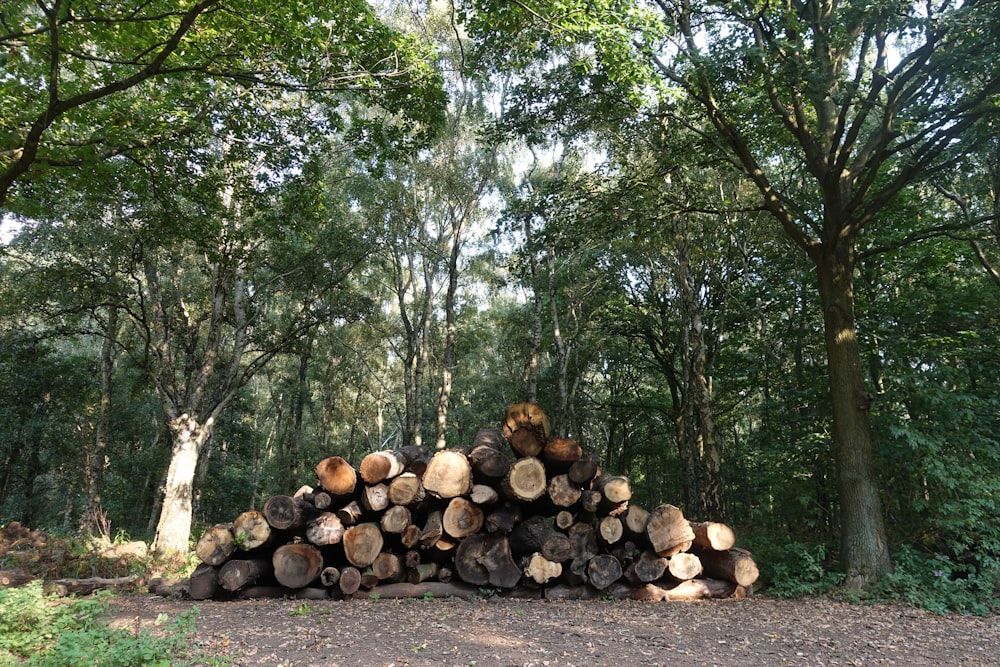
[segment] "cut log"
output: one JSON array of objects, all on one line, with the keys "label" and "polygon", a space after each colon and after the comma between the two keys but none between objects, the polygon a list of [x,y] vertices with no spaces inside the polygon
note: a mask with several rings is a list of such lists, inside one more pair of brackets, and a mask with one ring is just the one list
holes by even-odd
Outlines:
[{"label": "cut log", "polygon": [[509,406],[506,410],[503,426],[503,433],[514,451],[521,456],[539,456],[551,432],[550,420],[538,404],[530,402],[523,402]]},{"label": "cut log", "polygon": [[703,571],[703,564],[699,557],[690,552],[681,552],[671,556],[668,560],[668,571],[673,578],[679,581],[683,581],[695,578],[701,575]]},{"label": "cut log", "polygon": [[405,582],[381,585],[376,590],[380,599],[403,599],[410,598],[423,599],[429,596],[436,598],[466,598],[475,595],[479,592],[477,588],[459,583],[448,583],[440,581],[415,584]]},{"label": "cut log", "polygon": [[235,547],[234,537],[231,523],[212,525],[201,537],[196,545],[196,554],[203,564],[214,566],[218,566],[225,562],[234,553]]},{"label": "cut log", "polygon": [[672,588],[665,589],[665,600],[678,601],[716,598],[721,599],[730,597],[738,585],[732,582],[708,578],[698,578],[684,581]]},{"label": "cut log", "polygon": [[422,528],[412,523],[411,523],[401,532],[400,541],[403,546],[408,549],[415,547],[419,543],[422,532]]},{"label": "cut log", "polygon": [[417,475],[411,472],[403,472],[389,483],[389,488],[388,492],[390,502],[395,505],[407,506],[423,501],[426,494],[423,486]]},{"label": "cut log", "polygon": [[516,525],[510,534],[509,542],[512,553],[517,559],[536,553],[541,553],[543,544],[548,540],[557,536],[569,541],[564,534],[557,530],[553,523],[541,515],[533,515]]},{"label": "cut log", "polygon": [[379,513],[387,509],[390,504],[388,492],[388,484],[380,483],[369,485],[364,485],[361,494],[361,506],[367,511],[373,513]]},{"label": "cut log", "polygon": [[360,569],[370,566],[382,550],[384,543],[383,535],[378,524],[368,522],[347,528],[343,537],[343,543],[345,556],[352,565]]},{"label": "cut log", "polygon": [[600,492],[609,505],[616,506],[631,499],[632,495],[632,490],[630,482],[627,477],[619,475],[602,475],[594,480],[593,488]]},{"label": "cut log", "polygon": [[494,482],[503,478],[509,469],[511,461],[503,452],[489,445],[478,445],[472,449],[468,455],[468,459],[473,471],[475,479],[485,483]]},{"label": "cut log", "polygon": [[361,585],[361,571],[353,566],[349,566],[342,569],[340,573],[340,577],[337,585],[345,596],[349,596],[355,594],[359,589]]},{"label": "cut log", "polygon": [[422,478],[423,485],[427,493],[437,498],[448,499],[468,494],[472,487],[472,469],[466,456],[460,452],[452,450],[440,450],[430,460]]},{"label": "cut log", "polygon": [[759,578],[759,569],[750,552],[744,549],[735,547],[725,551],[717,551],[696,547],[692,551],[701,559],[706,577],[732,582],[743,587],[750,587]]},{"label": "cut log", "polygon": [[575,462],[581,459],[584,451],[577,441],[571,438],[565,438],[549,437],[543,446],[542,457],[545,461],[547,468],[554,471],[565,472]]},{"label": "cut log", "polygon": [[620,517],[622,521],[625,534],[629,537],[634,539],[638,538],[647,539],[647,528],[649,516],[649,511],[637,505],[630,504],[627,510]]},{"label": "cut log", "polygon": [[573,514],[566,510],[561,510],[555,516],[555,525],[562,530],[566,530],[575,523],[575,518]]},{"label": "cut log", "polygon": [[572,507],[578,503],[581,497],[582,491],[580,486],[570,480],[567,474],[559,474],[552,477],[549,481],[547,487],[547,494],[554,505],[558,508],[567,508]]},{"label": "cut log", "polygon": [[563,568],[561,563],[551,561],[547,559],[540,553],[535,553],[529,558],[524,570],[524,576],[530,579],[536,583],[542,585],[553,579],[557,578],[562,574]]},{"label": "cut log", "polygon": [[492,486],[484,484],[474,484],[469,496],[470,500],[477,505],[484,506],[493,505],[499,501],[499,495],[496,489]]},{"label": "cut log", "polygon": [[628,568],[630,579],[634,579],[634,583],[648,583],[653,582],[663,577],[667,570],[668,566],[668,559],[657,555],[656,553],[650,550],[645,550],[641,554]]},{"label": "cut log", "polygon": [[736,539],[734,531],[727,525],[719,522],[691,522],[691,527],[694,533],[694,544],[704,548],[719,551],[725,551],[735,546]]},{"label": "cut log", "polygon": [[477,586],[486,586],[489,582],[489,570],[479,561],[488,548],[487,534],[476,534],[462,541],[455,550],[454,561],[455,571],[459,579],[469,584]]},{"label": "cut log", "polygon": [[599,520],[597,528],[598,535],[603,542],[608,545],[613,545],[620,541],[624,531],[622,522],[618,517],[608,516]]},{"label": "cut log", "polygon": [[0,570],[0,587],[9,588],[19,587],[37,579],[27,571],[14,569],[16,570]]},{"label": "cut log", "polygon": [[119,589],[133,584],[137,579],[136,575],[112,578],[95,577],[79,579],[64,578],[45,582],[43,589],[46,594],[62,597],[79,594],[88,595],[98,590]]},{"label": "cut log", "polygon": [[537,458],[530,456],[524,456],[513,463],[502,483],[501,487],[503,495],[509,500],[523,502],[530,502],[539,498],[545,493],[547,486],[546,473],[543,463]]},{"label": "cut log", "polygon": [[253,559],[231,559],[221,566],[218,572],[218,582],[223,589],[232,592],[248,586],[254,585],[261,579],[270,576],[273,572],[273,565],[271,559],[259,558]]},{"label": "cut log", "polygon": [[331,495],[324,491],[318,491],[313,493],[312,498],[312,503],[317,510],[324,511],[330,509],[333,505],[333,499]]},{"label": "cut log", "polygon": [[218,592],[218,567],[209,565],[205,563],[200,563],[190,575],[188,587],[188,595],[193,600],[206,600],[215,597]]},{"label": "cut log", "polygon": [[431,581],[437,577],[440,566],[434,562],[430,562],[419,564],[409,570],[406,578],[409,583],[416,584],[427,581]]},{"label": "cut log", "polygon": [[315,469],[315,474],[322,488],[336,498],[348,496],[354,493],[357,485],[357,472],[346,460],[339,456],[333,456],[320,460]]},{"label": "cut log", "polygon": [[586,490],[581,493],[580,504],[581,508],[586,512],[591,514],[596,513],[600,504],[603,500],[603,495],[598,490]]},{"label": "cut log", "polygon": [[317,512],[313,506],[302,499],[284,495],[270,497],[263,509],[263,513],[269,525],[274,529],[292,531],[304,529],[309,520],[316,516]]},{"label": "cut log", "polygon": [[412,515],[410,511],[407,507],[400,505],[393,505],[387,509],[381,518],[380,523],[382,529],[385,533],[396,534],[402,534],[405,529],[412,525]]},{"label": "cut log", "polygon": [[571,542],[573,559],[578,559],[585,562],[597,555],[600,551],[597,534],[592,525],[588,523],[576,523],[567,530],[567,536]]},{"label": "cut log", "polygon": [[363,481],[368,484],[376,484],[395,477],[404,471],[407,463],[405,455],[401,452],[396,450],[385,450],[370,453],[363,457],[359,466],[359,472]]},{"label": "cut log", "polygon": [[521,570],[517,566],[511,554],[506,535],[500,534],[490,534],[478,533],[463,540],[455,551],[454,561],[455,571],[459,579],[467,583],[480,586],[490,585],[507,589],[515,587],[521,578]]},{"label": "cut log", "polygon": [[272,558],[275,577],[280,584],[289,588],[303,588],[318,579],[324,565],[322,555],[318,548],[310,544],[302,543],[293,543],[281,546],[275,552]]},{"label": "cut log", "polygon": [[269,543],[275,538],[271,527],[263,513],[255,510],[242,512],[233,522],[232,529],[234,541],[238,548],[247,551],[256,549]]},{"label": "cut log", "polygon": [[657,507],[651,511],[647,523],[647,535],[655,552],[659,555],[668,558],[676,554],[690,549],[693,543],[694,535],[689,523],[684,517],[680,509],[672,505],[665,504]]},{"label": "cut log", "polygon": [[337,585],[340,581],[341,573],[337,567],[329,566],[322,569],[320,575],[320,582],[324,587],[331,588]]},{"label": "cut log", "polygon": [[236,599],[274,599],[289,598],[309,600],[328,600],[331,594],[327,589],[319,587],[307,587],[295,589],[282,586],[252,586],[238,592],[235,596]]},{"label": "cut log", "polygon": [[309,522],[306,528],[305,535],[306,539],[311,543],[318,546],[326,546],[340,543],[346,530],[340,518],[336,514],[329,512],[324,512]]},{"label": "cut log", "polygon": [[512,504],[506,504],[501,507],[490,512],[486,518],[485,523],[486,530],[491,533],[510,533],[514,526],[522,520],[523,516],[523,510],[520,505]]},{"label": "cut log", "polygon": [[590,584],[598,590],[604,590],[620,579],[623,574],[623,569],[618,559],[611,555],[607,554],[600,554],[590,559],[588,566],[588,579]]},{"label": "cut log", "polygon": [[400,555],[389,552],[381,552],[374,560],[371,567],[379,581],[393,583],[403,581],[406,574],[406,570],[403,559]]},{"label": "cut log", "polygon": [[596,455],[592,454],[572,463],[567,473],[570,480],[577,484],[586,485],[596,478],[600,471],[600,458]]},{"label": "cut log", "polygon": [[466,537],[480,531],[484,522],[484,514],[481,508],[466,498],[456,497],[450,501],[443,515],[442,527],[447,534],[458,539]]},{"label": "cut log", "polygon": [[473,437],[472,442],[469,448],[470,452],[481,446],[489,447],[499,452],[503,452],[507,444],[504,437],[498,429],[490,427],[491,428],[481,428],[477,430]]}]

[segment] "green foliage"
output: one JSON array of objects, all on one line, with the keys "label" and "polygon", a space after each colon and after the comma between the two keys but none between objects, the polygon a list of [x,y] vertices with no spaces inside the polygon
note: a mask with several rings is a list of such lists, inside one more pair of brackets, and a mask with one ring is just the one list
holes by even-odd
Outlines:
[{"label": "green foliage", "polygon": [[43,595],[41,583],[37,581],[20,588],[0,588],[0,665],[20,665],[46,667],[83,664],[105,667],[133,667],[139,665],[158,667],[201,664],[226,664],[192,649],[190,637],[194,632],[198,609],[193,608],[171,620],[164,616],[156,620],[157,630],[142,628],[135,632],[125,628],[113,628],[106,623],[110,596],[101,593],[85,598],[69,601]]},{"label": "green foliage", "polygon": [[868,597],[875,600],[883,599],[899,600],[938,613],[960,612],[980,615],[997,612],[996,591],[1000,583],[1000,562],[995,561],[977,564],[957,562],[949,555],[940,553],[928,555],[909,545],[904,545],[894,555],[894,570],[882,578]]},{"label": "green foliage", "polygon": [[838,571],[832,563],[829,546],[822,543],[807,544],[790,540],[786,534],[760,533],[747,543],[751,548],[761,571],[760,587],[765,595],[782,598],[791,598],[825,594],[839,585],[843,580],[843,573]]}]

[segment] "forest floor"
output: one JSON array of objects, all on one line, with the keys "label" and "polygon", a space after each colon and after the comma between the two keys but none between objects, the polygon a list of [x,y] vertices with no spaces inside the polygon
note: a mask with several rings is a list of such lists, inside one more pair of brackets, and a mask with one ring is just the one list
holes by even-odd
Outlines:
[{"label": "forest floor", "polygon": [[465,665],[509,667],[548,666],[558,667],[651,665],[741,667],[791,665],[870,665],[931,666],[1000,665],[1000,616],[937,615],[901,605],[855,604],[824,598],[781,600],[762,598],[689,602],[573,601],[462,598],[323,601],[277,600],[186,601],[139,595],[119,597],[115,607],[118,623],[153,629],[161,613],[170,618],[198,606],[197,632],[192,641],[210,655],[226,655],[235,666],[442,666]]}]

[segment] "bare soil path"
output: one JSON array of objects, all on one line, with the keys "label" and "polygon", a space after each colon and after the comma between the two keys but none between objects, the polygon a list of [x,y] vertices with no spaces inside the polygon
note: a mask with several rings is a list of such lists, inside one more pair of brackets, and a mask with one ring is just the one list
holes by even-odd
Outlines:
[{"label": "bare soil path", "polygon": [[645,603],[626,601],[552,601],[504,599],[362,600],[336,601],[258,600],[223,602],[192,602],[140,596],[121,598],[120,619],[133,625],[152,623],[160,613],[173,616],[196,606],[200,609],[196,642],[212,654],[229,655],[236,666],[411,666],[585,667],[649,665],[742,667],[769,666],[898,665],[902,667],[988,665],[1000,666],[1000,617],[940,616],[898,605],[861,605],[820,598],[790,601],[761,598],[722,601]]}]

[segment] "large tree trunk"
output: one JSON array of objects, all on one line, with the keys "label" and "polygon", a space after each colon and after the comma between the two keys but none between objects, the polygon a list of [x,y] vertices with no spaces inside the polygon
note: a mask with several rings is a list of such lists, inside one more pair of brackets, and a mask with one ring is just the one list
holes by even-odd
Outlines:
[{"label": "large tree trunk", "polygon": [[167,475],[161,511],[153,544],[153,552],[161,557],[171,554],[186,554],[191,531],[193,488],[198,459],[214,427],[214,418],[208,418],[203,425],[195,418],[186,413],[170,420],[169,427],[173,442],[172,453]]},{"label": "large tree trunk", "polygon": [[855,328],[853,286],[854,250],[851,241],[843,241],[832,252],[828,249],[816,261],[823,312],[833,419],[833,444],[840,504],[842,540],[842,559],[848,575],[848,586],[853,589],[864,588],[889,570],[890,562],[881,502],[875,475],[870,414],[871,396],[865,387],[859,346]]}]

